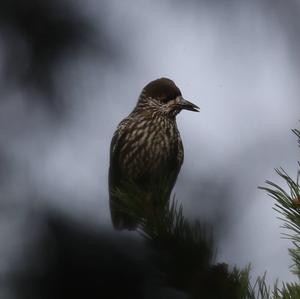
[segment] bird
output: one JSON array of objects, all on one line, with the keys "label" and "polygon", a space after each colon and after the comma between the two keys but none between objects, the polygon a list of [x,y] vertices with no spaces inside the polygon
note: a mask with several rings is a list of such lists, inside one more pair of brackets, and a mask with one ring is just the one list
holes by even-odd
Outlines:
[{"label": "bird", "polygon": [[[143,88],[140,94],[136,105],[131,113],[119,123],[113,135],[110,147],[110,162],[108,179],[109,187],[109,203],[113,227],[118,230],[126,229],[135,230],[138,226],[138,221],[130,212],[131,203],[130,195],[139,196],[143,210],[154,213],[155,209],[162,209],[169,199],[182,165],[184,157],[184,149],[176,121],[176,116],[183,110],[199,112],[199,107],[183,98],[180,90],[171,79],[163,77],[152,81]],[[121,193],[129,196],[122,199]],[[125,203],[126,211],[121,208]]]}]

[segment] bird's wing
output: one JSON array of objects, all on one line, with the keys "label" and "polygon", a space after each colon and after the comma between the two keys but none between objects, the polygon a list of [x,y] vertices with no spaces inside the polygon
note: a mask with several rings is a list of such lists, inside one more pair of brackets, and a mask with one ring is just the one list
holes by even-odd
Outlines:
[{"label": "bird's wing", "polygon": [[109,178],[109,186],[110,190],[111,190],[117,186],[120,182],[122,176],[120,163],[119,162],[120,150],[124,144],[126,135],[126,126],[129,120],[125,119],[118,125],[118,126],[113,136],[110,147],[110,157]]},{"label": "bird's wing", "polygon": [[168,166],[165,172],[168,173],[168,178],[169,192],[171,193],[176,181],[182,165],[183,163],[184,155],[184,151],[182,142],[178,131],[178,135],[177,137],[178,139],[176,144],[177,144],[174,148],[174,152],[169,156],[171,157],[169,161]]},{"label": "bird's wing", "polygon": [[124,180],[124,174],[121,167],[120,162],[120,152],[122,148],[126,142],[126,136],[127,132],[126,128],[128,120],[124,119],[119,125],[113,136],[111,143],[110,150],[110,156],[109,179],[109,188],[110,206],[111,216],[114,228],[119,229],[135,229],[137,225],[136,220],[129,215],[120,210],[120,201],[119,197],[114,193],[117,192],[117,188],[121,188],[122,180]]}]

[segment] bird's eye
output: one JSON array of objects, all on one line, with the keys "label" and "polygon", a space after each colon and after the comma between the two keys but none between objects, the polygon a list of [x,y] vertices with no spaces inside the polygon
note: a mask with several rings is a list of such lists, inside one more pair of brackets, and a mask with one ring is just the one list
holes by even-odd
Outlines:
[{"label": "bird's eye", "polygon": [[161,98],[161,102],[165,103],[165,104],[174,100],[174,97],[165,95],[164,94]]}]

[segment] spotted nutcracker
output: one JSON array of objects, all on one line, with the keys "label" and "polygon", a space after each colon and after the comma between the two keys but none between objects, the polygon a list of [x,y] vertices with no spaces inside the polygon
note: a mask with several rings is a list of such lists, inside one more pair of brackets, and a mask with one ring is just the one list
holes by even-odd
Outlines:
[{"label": "spotted nutcracker", "polygon": [[124,200],[121,200],[120,193],[126,194],[126,200],[129,201],[131,195],[140,197],[141,202],[145,204],[145,209],[151,206],[154,213],[155,207],[160,207],[159,201],[163,198],[169,198],[173,187],[175,183],[183,161],[184,153],[182,143],[176,122],[176,116],[182,109],[198,112],[199,107],[184,99],[179,89],[172,80],[165,78],[160,78],[149,83],[144,87],[132,112],[124,119],[119,124],[112,138],[110,152],[109,185],[110,204],[111,216],[114,228],[119,229],[135,229],[137,226],[137,219],[127,212],[131,205],[128,201],[127,211],[124,211]]}]

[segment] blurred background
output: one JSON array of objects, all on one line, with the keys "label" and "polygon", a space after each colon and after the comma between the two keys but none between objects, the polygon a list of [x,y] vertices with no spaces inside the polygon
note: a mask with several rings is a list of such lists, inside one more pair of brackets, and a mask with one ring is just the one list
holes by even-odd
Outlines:
[{"label": "blurred background", "polygon": [[[177,119],[185,149],[185,161],[174,191],[188,218],[207,222],[213,225],[218,261],[242,267],[251,262],[253,277],[266,271],[269,280],[294,281],[289,268],[291,264],[287,249],[290,244],[281,237],[280,222],[272,209],[274,202],[258,189],[268,179],[279,183],[273,169],[282,165],[290,175],[295,176],[299,157],[296,139],[289,129],[299,128],[300,88],[299,83],[300,39],[300,5],[298,1],[264,0],[231,0],[143,1],[91,0],[80,1],[56,0],[2,0],[0,5],[0,256],[1,298],[16,298],[17,294],[11,284],[30,269],[38,279],[59,243],[57,231],[82,231],[103,243],[118,247],[119,236],[139,240],[135,233],[114,233],[111,226],[108,202],[107,179],[110,140],[119,121],[131,112],[144,85],[154,79],[165,76],[174,80],[186,98],[201,107],[200,113],[182,112]],[[71,242],[73,247],[83,246],[84,242]],[[105,257],[106,248],[100,250]]]}]

